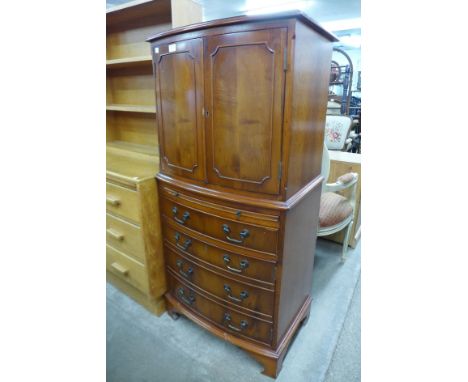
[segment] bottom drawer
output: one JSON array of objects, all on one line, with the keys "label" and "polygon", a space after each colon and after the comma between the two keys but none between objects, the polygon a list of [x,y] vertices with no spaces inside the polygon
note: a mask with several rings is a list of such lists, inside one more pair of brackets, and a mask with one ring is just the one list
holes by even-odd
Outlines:
[{"label": "bottom drawer", "polygon": [[145,266],[121,252],[107,245],[106,246],[106,266],[107,270],[119,277],[143,292],[148,293],[149,289],[147,271]]},{"label": "bottom drawer", "polygon": [[193,310],[215,325],[234,335],[251,339],[267,344],[271,344],[272,324],[262,320],[253,318],[247,315],[239,313],[235,310],[219,304],[205,297],[191,288],[168,272],[169,287],[173,297],[189,308]]}]

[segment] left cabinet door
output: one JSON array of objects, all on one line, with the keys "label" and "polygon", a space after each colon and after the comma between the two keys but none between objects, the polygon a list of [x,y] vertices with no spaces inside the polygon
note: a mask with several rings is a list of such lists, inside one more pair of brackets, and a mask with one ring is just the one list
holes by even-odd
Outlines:
[{"label": "left cabinet door", "polygon": [[152,46],[156,87],[157,114],[160,152],[161,171],[166,174],[199,180],[205,180],[204,140],[203,93],[203,39],[193,39],[166,44]]}]

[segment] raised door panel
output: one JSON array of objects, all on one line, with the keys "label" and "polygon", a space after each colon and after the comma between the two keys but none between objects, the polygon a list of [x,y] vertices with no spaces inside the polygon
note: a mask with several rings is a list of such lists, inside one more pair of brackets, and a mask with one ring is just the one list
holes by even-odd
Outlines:
[{"label": "raised door panel", "polygon": [[207,99],[207,175],[210,183],[241,190],[273,194],[279,194],[281,163],[282,110],[284,81],[284,53],[286,41],[286,28],[277,28],[255,31],[232,33],[208,37],[205,46],[205,92]]},{"label": "raised door panel", "polygon": [[203,76],[202,61],[203,43],[201,39],[194,39],[175,43],[153,46],[156,78],[156,91],[160,146],[161,168],[164,173],[200,180],[205,180],[203,116]]}]

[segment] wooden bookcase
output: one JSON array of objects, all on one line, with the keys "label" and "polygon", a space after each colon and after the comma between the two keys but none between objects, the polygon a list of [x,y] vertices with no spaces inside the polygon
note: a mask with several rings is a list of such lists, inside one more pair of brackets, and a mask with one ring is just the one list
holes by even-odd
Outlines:
[{"label": "wooden bookcase", "polygon": [[[108,280],[159,316],[164,310],[163,295],[166,289],[162,251],[157,190],[155,176],[159,168],[157,128],[152,59],[149,45],[145,40],[149,35],[172,29],[174,19],[188,23],[201,21],[201,6],[188,0],[178,1],[164,0],[137,0],[106,10],[106,30],[106,153],[107,157],[106,176],[107,187],[106,266]],[[179,15],[174,17],[174,11]]]}]

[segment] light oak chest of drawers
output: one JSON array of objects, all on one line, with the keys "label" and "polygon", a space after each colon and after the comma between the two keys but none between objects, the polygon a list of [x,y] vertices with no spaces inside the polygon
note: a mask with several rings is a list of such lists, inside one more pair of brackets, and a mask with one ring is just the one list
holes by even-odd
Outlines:
[{"label": "light oak chest of drawers", "polygon": [[302,14],[293,12],[272,17],[240,17],[193,25],[159,34],[150,38],[155,79],[160,158],[160,172],[157,177],[168,291],[165,295],[168,310],[172,316],[183,314],[212,333],[244,349],[264,365],[264,373],[276,378],[294,334],[309,314],[311,303],[310,293],[322,179],[320,173],[332,43],[336,39]]},{"label": "light oak chest of drawers", "polygon": [[[157,315],[162,314],[166,308],[162,296],[166,290],[166,283],[162,253],[162,243],[160,223],[158,216],[157,189],[155,180],[151,177],[145,178],[125,179],[118,175],[108,174],[106,186],[106,261],[107,277],[111,282]],[[108,160],[113,155],[108,152]]]}]

